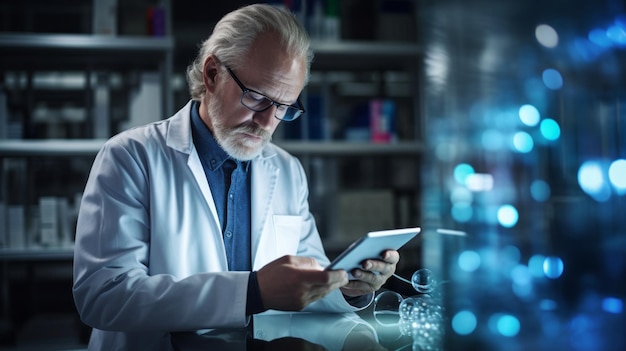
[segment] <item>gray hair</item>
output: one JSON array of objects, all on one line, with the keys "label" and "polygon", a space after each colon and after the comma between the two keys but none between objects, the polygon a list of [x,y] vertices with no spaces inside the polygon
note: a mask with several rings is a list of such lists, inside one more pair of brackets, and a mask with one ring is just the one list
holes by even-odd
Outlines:
[{"label": "gray hair", "polygon": [[266,32],[273,32],[277,34],[280,41],[286,52],[294,57],[302,57],[305,61],[306,66],[305,85],[308,80],[313,56],[308,35],[292,13],[285,9],[271,5],[263,4],[252,4],[231,12],[226,15],[217,23],[208,39],[201,44],[199,54],[187,69],[187,78],[190,95],[193,100],[200,100],[206,91],[203,81],[204,62],[208,56],[213,54],[222,62],[235,70],[241,67],[250,47],[259,34]]}]

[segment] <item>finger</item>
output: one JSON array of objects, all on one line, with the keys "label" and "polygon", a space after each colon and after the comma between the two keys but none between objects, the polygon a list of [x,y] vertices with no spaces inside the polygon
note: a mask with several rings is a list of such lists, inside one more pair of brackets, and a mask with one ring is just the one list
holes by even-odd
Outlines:
[{"label": "finger", "polygon": [[368,260],[363,263],[363,268],[364,270],[387,276],[391,275],[395,270],[396,265],[394,264],[388,263],[384,261],[376,260]]},{"label": "finger", "polygon": [[305,268],[317,270],[322,270],[322,268],[319,264],[315,259],[311,257],[295,256],[291,256],[290,258],[293,265],[299,268]]},{"label": "finger", "polygon": [[335,288],[347,284],[348,280],[348,276],[345,270],[335,270],[331,271],[321,270],[302,270],[300,274],[303,280],[307,282],[313,286],[330,286],[331,288]]},{"label": "finger", "polygon": [[396,264],[399,262],[400,256],[397,250],[387,250],[383,252],[382,257],[383,261],[384,261],[391,264]]}]

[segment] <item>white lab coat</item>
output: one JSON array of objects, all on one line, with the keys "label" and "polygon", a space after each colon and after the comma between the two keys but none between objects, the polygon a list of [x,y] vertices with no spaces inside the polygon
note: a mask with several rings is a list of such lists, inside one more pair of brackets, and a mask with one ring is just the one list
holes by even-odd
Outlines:
[{"label": "white lab coat", "polygon": [[[168,332],[221,327],[243,327],[249,321],[245,314],[248,272],[227,272],[227,261],[218,217],[209,186],[191,136],[190,107],[190,102],[171,118],[121,133],[107,141],[96,157],[84,193],[78,217],[74,261],[74,299],[82,320],[94,328],[89,350],[160,349],[167,350]],[[251,241],[253,270],[257,270],[273,260],[286,254],[313,257],[323,266],[329,264],[308,205],[308,188],[303,168],[298,160],[273,144],[269,144],[251,163]],[[307,311],[328,311],[345,312],[354,310],[337,289],[325,298],[308,306]]]}]

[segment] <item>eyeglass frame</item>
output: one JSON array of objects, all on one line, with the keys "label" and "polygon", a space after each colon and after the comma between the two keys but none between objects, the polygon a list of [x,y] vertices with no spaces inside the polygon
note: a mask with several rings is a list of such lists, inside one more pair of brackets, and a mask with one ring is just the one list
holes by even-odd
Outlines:
[{"label": "eyeglass frame", "polygon": [[[277,106],[277,110],[282,106],[286,108],[286,109],[291,108],[296,109],[296,113],[294,118],[290,119],[286,119],[276,116],[276,112],[274,113],[274,117],[282,121],[290,122],[295,120],[305,113],[306,111],[302,102],[299,95],[296,102],[299,106],[298,108],[292,104],[291,105],[278,102],[255,90],[247,88],[240,80],[229,66],[225,66],[226,70],[234,81],[235,81],[242,91],[242,94],[240,100],[241,104],[248,109],[255,112],[261,112],[265,111],[273,106]],[[251,92],[257,94],[268,100],[270,103],[268,106],[262,109],[256,109],[252,108],[244,103],[243,100],[245,95]]]}]

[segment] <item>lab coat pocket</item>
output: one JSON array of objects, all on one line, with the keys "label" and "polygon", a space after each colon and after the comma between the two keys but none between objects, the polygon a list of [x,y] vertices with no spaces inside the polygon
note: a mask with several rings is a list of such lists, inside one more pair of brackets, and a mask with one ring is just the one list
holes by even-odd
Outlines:
[{"label": "lab coat pocket", "polygon": [[300,239],[303,220],[301,216],[277,215],[273,215],[274,235],[276,242],[277,257],[285,255],[296,255],[298,251],[298,247]]}]

